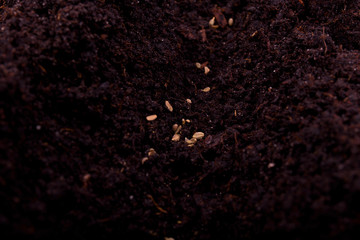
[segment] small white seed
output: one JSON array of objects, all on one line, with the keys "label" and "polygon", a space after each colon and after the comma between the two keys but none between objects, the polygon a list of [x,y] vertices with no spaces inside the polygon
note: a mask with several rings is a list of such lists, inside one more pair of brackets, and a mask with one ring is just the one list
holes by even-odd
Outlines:
[{"label": "small white seed", "polygon": [[174,124],[172,127],[172,129],[174,132],[178,129],[179,125],[178,124]]},{"label": "small white seed", "polygon": [[173,109],[172,105],[168,102],[170,101],[165,101],[165,104],[167,108],[170,112],[173,112]]},{"label": "small white seed", "polygon": [[177,130],[176,128],[175,134],[179,133],[182,127],[181,124],[180,126],[178,126]]},{"label": "small white seed", "polygon": [[149,157],[155,155],[156,153],[156,151],[152,148],[151,147],[148,151],[148,155]]},{"label": "small white seed", "polygon": [[145,118],[149,121],[153,121],[153,120],[157,119],[157,115],[152,115],[148,116]]},{"label": "small white seed", "polygon": [[192,120],[186,119],[186,123],[190,123],[191,121]]},{"label": "small white seed", "polygon": [[185,143],[188,144],[192,144],[196,143],[197,139],[195,138],[193,138],[189,139],[185,137]]},{"label": "small white seed", "polygon": [[252,33],[250,37],[252,38],[253,37],[258,33],[258,31],[254,31],[256,32]]},{"label": "small white seed", "polygon": [[173,139],[171,140],[176,142],[180,140],[180,134],[174,134],[172,138]]},{"label": "small white seed", "polygon": [[204,68],[204,73],[207,74],[211,71],[210,70],[206,65]]},{"label": "small white seed", "polygon": [[234,22],[233,18],[230,18],[228,21],[228,25],[231,26],[232,26]]},{"label": "small white seed", "polygon": [[213,17],[209,22],[210,27],[211,26],[214,26],[215,22],[215,17]]},{"label": "small white seed", "polygon": [[193,138],[196,139],[202,139],[203,138],[205,134],[202,132],[196,132],[195,134],[194,132]]},{"label": "small white seed", "polygon": [[210,91],[210,87],[207,87],[201,90],[201,91],[205,92],[209,92]]},{"label": "small white seed", "polygon": [[186,99],[186,101],[189,105],[190,104],[193,102],[189,99]]},{"label": "small white seed", "polygon": [[148,157],[144,157],[143,159],[142,157],[141,163],[144,164],[147,160],[148,162]]},{"label": "small white seed", "polygon": [[198,69],[200,69],[202,67],[201,63],[197,62],[195,64]]},{"label": "small white seed", "polygon": [[269,163],[268,166],[268,168],[272,168],[275,167],[275,163]]},{"label": "small white seed", "polygon": [[86,182],[90,180],[91,176],[90,174],[85,174],[83,177],[83,181]]}]

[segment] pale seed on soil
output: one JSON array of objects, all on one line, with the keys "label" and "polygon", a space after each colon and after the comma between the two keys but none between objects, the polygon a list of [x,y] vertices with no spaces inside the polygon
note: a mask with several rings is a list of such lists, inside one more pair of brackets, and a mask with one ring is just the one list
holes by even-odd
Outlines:
[{"label": "pale seed on soil", "polygon": [[145,118],[149,121],[153,121],[153,120],[157,119],[157,115],[152,115],[148,116]]},{"label": "pale seed on soil", "polygon": [[206,65],[204,68],[204,73],[207,74],[211,71],[210,70]]},{"label": "pale seed on soil", "polygon": [[211,26],[214,26],[215,22],[215,17],[213,17],[209,22],[210,27]]},{"label": "pale seed on soil", "polygon": [[155,155],[156,153],[156,152],[154,148],[150,148],[148,152],[148,155],[149,157]]},{"label": "pale seed on soil", "polygon": [[256,31],[249,36],[252,38],[259,32],[257,31]]},{"label": "pale seed on soil", "polygon": [[89,180],[91,177],[91,175],[89,174],[85,174],[83,177],[83,181],[85,182],[89,181]]},{"label": "pale seed on soil", "polygon": [[198,69],[200,69],[202,67],[201,63],[197,62],[195,64]]},{"label": "pale seed on soil", "polygon": [[186,99],[186,101],[189,105],[190,104],[193,102],[189,99]]},{"label": "pale seed on soil", "polygon": [[182,127],[181,124],[180,126],[178,126],[177,130],[176,128],[175,134],[179,133]]},{"label": "pale seed on soil", "polygon": [[148,157],[144,157],[143,159],[142,157],[141,163],[144,164],[147,160],[148,162]]},{"label": "pale seed on soil", "polygon": [[173,112],[173,109],[172,105],[168,102],[170,101],[165,101],[165,104],[167,108],[170,112]]},{"label": "pale seed on soil", "polygon": [[228,25],[231,26],[232,26],[234,22],[233,18],[230,18],[228,21]]},{"label": "pale seed on soil", "polygon": [[205,92],[209,92],[210,91],[210,87],[207,87],[201,90],[201,91]]},{"label": "pale seed on soil", "polygon": [[172,129],[174,132],[178,129],[179,125],[178,124],[174,124],[172,127]]},{"label": "pale seed on soil", "polygon": [[202,132],[196,132],[195,134],[194,132],[193,138],[196,139],[202,139],[203,138],[205,134]]},{"label": "pale seed on soil", "polygon": [[180,140],[180,134],[174,134],[172,138],[173,139],[171,140],[176,142]]},{"label": "pale seed on soil", "polygon": [[268,166],[268,168],[273,168],[275,165],[275,163],[269,163]]},{"label": "pale seed on soil", "polygon": [[217,28],[220,26],[216,25],[215,24],[215,17],[213,17],[209,22],[209,26],[216,29]]},{"label": "pale seed on soil", "polygon": [[193,144],[196,143],[197,139],[195,138],[190,138],[192,139],[185,138],[185,143],[189,144]]}]

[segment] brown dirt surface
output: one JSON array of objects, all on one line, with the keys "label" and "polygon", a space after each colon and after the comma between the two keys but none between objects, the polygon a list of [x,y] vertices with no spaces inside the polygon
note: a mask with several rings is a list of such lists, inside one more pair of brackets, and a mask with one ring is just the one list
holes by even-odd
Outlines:
[{"label": "brown dirt surface", "polygon": [[[67,0],[10,1],[2,0],[0,11],[0,239],[19,237],[27,239],[166,239],[261,239],[273,237],[291,239],[358,239],[360,226],[360,0],[236,0],[219,1],[207,0],[153,0],[93,1]],[[172,141],[175,131],[180,135],[179,141]],[[234,19],[233,26],[228,24],[229,17]],[[214,26],[209,26],[209,21],[214,17]],[[204,74],[205,65],[210,71]],[[156,119],[146,118],[156,114]],[[210,91],[201,91],[209,86]]]}]

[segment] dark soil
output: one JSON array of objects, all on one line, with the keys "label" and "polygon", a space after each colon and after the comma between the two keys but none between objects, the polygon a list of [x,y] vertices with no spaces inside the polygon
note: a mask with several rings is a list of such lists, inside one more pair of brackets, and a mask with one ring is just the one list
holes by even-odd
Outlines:
[{"label": "dark soil", "polygon": [[[273,237],[291,239],[358,239],[360,230],[360,0],[230,0],[226,1],[196,0],[125,0],[121,1],[39,0],[35,1],[2,1],[0,20],[0,239],[20,236],[26,239],[161,239],[269,239]],[[182,125],[182,119],[190,119],[182,126],[180,142],[172,141],[174,123]],[[199,131],[206,136],[190,147],[183,141]],[[194,66],[197,61],[211,69],[208,74]],[[171,113],[164,104],[167,99],[175,109]],[[147,121],[146,116],[157,114],[157,120]],[[209,27],[209,21],[214,17],[217,28]],[[234,25],[228,26],[228,18],[234,18]],[[209,92],[200,91],[206,87],[212,88]],[[148,154],[152,147],[156,154]]]}]

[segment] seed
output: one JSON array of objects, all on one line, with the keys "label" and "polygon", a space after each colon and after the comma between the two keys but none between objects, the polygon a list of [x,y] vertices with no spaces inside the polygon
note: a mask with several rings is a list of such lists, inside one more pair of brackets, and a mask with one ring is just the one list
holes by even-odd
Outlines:
[{"label": "seed", "polygon": [[189,123],[192,122],[188,119],[186,119],[186,123]]},{"label": "seed", "polygon": [[186,101],[189,105],[190,104],[193,102],[189,99],[186,99]]},{"label": "seed", "polygon": [[180,134],[174,134],[172,138],[173,139],[171,140],[176,142],[180,140]]},{"label": "seed", "polygon": [[196,132],[195,134],[194,132],[193,138],[196,139],[202,139],[204,137],[204,133],[202,132]]},{"label": "seed", "polygon": [[151,147],[148,151],[148,155],[149,157],[155,155],[156,153],[156,151],[152,148]]},{"label": "seed", "polygon": [[204,68],[204,73],[207,74],[211,71],[210,70],[206,65]]},{"label": "seed", "polygon": [[148,116],[145,118],[149,121],[153,121],[153,120],[157,119],[157,115],[152,115]]},{"label": "seed", "polygon": [[175,134],[179,133],[182,127],[181,124],[180,126],[178,126],[177,130],[176,128]]},{"label": "seed", "polygon": [[250,37],[252,38],[253,37],[258,33],[258,31],[254,31],[256,32],[252,33]]},{"label": "seed", "polygon": [[169,111],[172,112],[173,111],[173,107],[172,106],[169,102],[170,101],[165,101],[165,104]]},{"label": "seed", "polygon": [[189,139],[185,137],[185,143],[189,144],[193,144],[196,143],[197,139],[195,138],[193,138]]},{"label": "seed", "polygon": [[272,168],[275,167],[275,163],[269,163],[268,166],[268,168]]},{"label": "seed", "polygon": [[209,92],[210,91],[210,87],[207,87],[201,90],[201,91],[205,92]]},{"label": "seed", "polygon": [[182,125],[186,124],[185,123],[185,119],[182,119]]},{"label": "seed", "polygon": [[209,22],[210,27],[211,26],[214,26],[215,22],[215,17],[213,17]]},{"label": "seed", "polygon": [[90,180],[91,176],[90,174],[85,174],[83,177],[83,181],[86,182]]},{"label": "seed", "polygon": [[197,62],[195,63],[196,67],[200,69],[202,67],[201,63]]},{"label": "seed", "polygon": [[147,160],[148,162],[148,157],[144,157],[143,159],[142,157],[141,163],[144,164]]},{"label": "seed", "polygon": [[209,22],[209,26],[216,29],[217,28],[220,26],[216,25],[215,24],[215,17],[213,17]]},{"label": "seed", "polygon": [[232,26],[234,22],[233,18],[230,18],[228,21],[228,25],[231,26]]},{"label": "seed", "polygon": [[177,124],[175,124],[172,126],[172,130],[175,132],[177,130],[179,125]]}]

